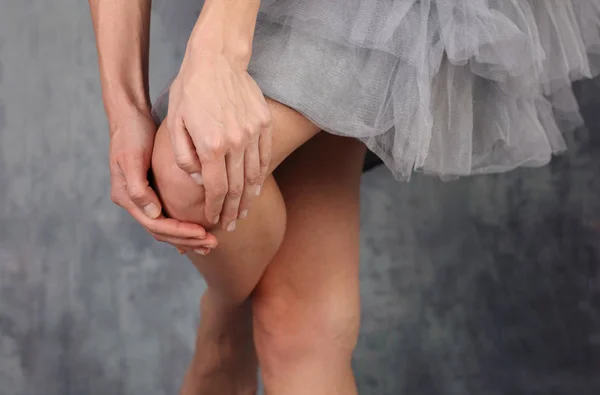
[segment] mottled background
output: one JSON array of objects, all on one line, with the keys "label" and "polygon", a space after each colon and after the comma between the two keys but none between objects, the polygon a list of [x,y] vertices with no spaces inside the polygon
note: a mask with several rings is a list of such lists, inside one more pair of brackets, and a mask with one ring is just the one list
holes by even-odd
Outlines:
[{"label": "mottled background", "polygon": [[[600,393],[600,284],[599,280],[600,228],[600,113],[600,88],[590,81],[577,86],[589,128],[569,135],[570,151],[546,168],[444,183],[417,175],[410,184],[396,184],[383,167],[364,175],[362,193],[362,285],[364,312],[362,332],[354,364],[362,395],[583,395]],[[0,0],[0,395],[174,395],[192,348],[197,301],[205,286],[190,265],[171,248],[156,243],[133,220],[110,202],[107,162],[108,133],[101,103],[93,35],[85,0]],[[157,1],[152,28],[152,92],[154,96],[176,70],[189,25],[171,23],[182,15],[194,19],[194,7],[183,4],[167,9]]]}]

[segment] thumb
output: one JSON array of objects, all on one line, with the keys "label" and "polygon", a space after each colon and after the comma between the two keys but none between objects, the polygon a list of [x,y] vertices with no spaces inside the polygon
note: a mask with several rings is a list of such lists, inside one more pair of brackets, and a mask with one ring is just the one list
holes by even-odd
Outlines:
[{"label": "thumb", "polygon": [[156,219],[161,215],[162,209],[160,202],[155,192],[150,186],[147,176],[147,166],[144,166],[142,159],[133,157],[127,162],[122,170],[124,175],[128,193],[130,198],[149,218]]}]

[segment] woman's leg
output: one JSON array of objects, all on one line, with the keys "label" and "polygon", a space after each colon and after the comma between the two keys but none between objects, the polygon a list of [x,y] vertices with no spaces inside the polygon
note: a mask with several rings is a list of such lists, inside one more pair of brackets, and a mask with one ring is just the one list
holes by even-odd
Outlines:
[{"label": "woman's leg", "polygon": [[[186,377],[182,394],[240,394],[251,393],[256,377],[256,359],[252,345],[252,323],[249,318],[251,313],[248,298],[279,247],[285,230],[286,214],[284,203],[274,179],[270,176],[264,186],[261,195],[255,199],[246,219],[238,221],[236,230],[230,234],[217,227],[213,231],[219,240],[219,246],[206,257],[192,253],[187,255],[206,280],[208,287],[201,304],[202,318],[197,337],[197,348],[203,351],[196,354]],[[200,223],[209,227],[203,215],[203,189],[199,187],[182,171],[176,166],[170,146],[167,130],[163,123],[157,134],[152,165],[156,186],[168,214],[177,219]],[[271,171],[292,152],[316,134],[318,129],[298,113],[276,102],[269,101],[274,124],[272,163]]]},{"label": "woman's leg", "polygon": [[[237,221],[236,231],[229,233],[218,227],[211,230],[219,241],[219,247],[215,249],[206,257],[196,254],[187,254],[204,277],[215,298],[224,303],[236,305],[247,299],[280,245],[285,229],[285,206],[278,187],[271,174],[267,179],[259,197],[255,198],[247,218]],[[212,226],[204,217],[204,189],[195,184],[187,174],[176,166],[165,123],[162,124],[157,133],[152,161],[152,167],[157,191],[162,199],[164,208],[171,217],[201,224],[210,230]],[[268,104],[272,114],[274,128],[271,172],[289,155],[308,140],[317,134],[319,130],[312,123],[295,111],[269,99]]]},{"label": "woman's leg", "polygon": [[[288,225],[283,242],[252,295],[255,320],[255,335],[267,394],[352,394],[356,391],[350,364],[351,354],[357,339],[359,320],[358,252],[359,219],[358,214],[358,191],[364,147],[356,141],[324,134],[320,134],[298,149],[276,170],[275,175],[286,204]],[[231,314],[230,319],[237,319],[238,325],[230,327],[230,334],[243,327],[248,314]],[[248,345],[240,342],[237,348],[238,359],[244,352]],[[201,345],[197,351],[200,356],[207,350]],[[230,380],[241,373],[231,373]],[[202,379],[196,376],[191,381]]]},{"label": "woman's leg", "polygon": [[359,317],[359,185],[365,149],[358,141],[322,133],[293,153],[274,173],[287,207],[287,229],[283,242],[252,296],[255,341],[267,395],[348,395],[357,394],[351,367],[351,356],[358,337]]},{"label": "woman's leg", "polygon": [[[209,287],[203,301],[203,321],[198,333],[198,351],[186,381],[185,393],[251,393],[247,385],[254,372],[253,350],[250,344],[249,314],[247,296],[251,292],[262,272],[279,245],[285,224],[285,210],[274,182],[271,192],[265,192],[255,205],[252,210],[260,220],[252,222],[250,217],[232,234],[218,234],[222,245],[208,257],[191,256],[192,260],[206,277]],[[342,393],[352,393],[353,383],[349,362],[356,335],[358,311],[356,275],[339,276],[346,271],[342,268],[330,272],[311,287],[317,297],[327,288],[328,299],[299,299],[294,305],[298,309],[288,319],[300,318],[299,311],[308,310],[314,313],[303,317],[306,325],[297,327],[297,332],[281,331],[284,326],[275,327],[268,333],[264,331],[265,323],[282,314],[281,295],[303,288],[288,281],[278,285],[272,279],[261,286],[255,309],[260,317],[256,324],[258,342],[266,345],[260,348],[268,391],[290,386],[294,382],[271,379],[285,368],[287,372],[297,371],[291,378],[310,373],[316,388],[330,394],[335,387]],[[276,257],[273,273],[283,273],[300,265],[309,266],[303,259],[288,259],[289,251],[302,242],[315,243],[301,248],[326,260],[330,268],[343,265],[351,272],[356,271],[358,258],[357,249],[358,222],[357,191],[364,148],[357,141],[322,134],[292,156],[278,172],[278,177],[285,186],[286,197],[292,205],[289,215],[301,215],[292,219],[293,223],[312,223],[286,239],[281,251],[288,251]],[[170,159],[164,131],[157,138],[157,152],[154,159],[158,188],[171,215],[175,217],[202,222],[201,197],[197,190],[197,201],[188,191],[198,188],[179,175]],[[276,128],[274,166],[317,130],[291,110],[271,102]],[[289,358],[295,351],[287,347],[293,333],[295,343],[301,340],[306,345],[313,344],[313,358]],[[328,219],[344,226],[329,242],[319,234],[325,229],[325,236],[331,236]],[[311,374],[311,370],[319,369],[315,364],[340,374],[326,376]],[[329,348],[315,344],[316,340],[332,337],[340,341],[325,341]],[[309,210],[302,208],[304,199],[314,200],[314,208]],[[311,269],[298,274],[297,280],[304,284]],[[316,338],[306,329],[322,328]],[[334,305],[337,315],[328,315],[327,310]],[[323,354],[318,352],[327,350],[327,364],[323,365]],[[278,277],[267,272],[265,279]],[[319,156],[330,161],[315,161]],[[274,341],[265,342],[266,336]],[[309,235],[318,236],[311,241]],[[338,212],[344,215],[329,215]],[[283,258],[284,264],[277,264]]]}]

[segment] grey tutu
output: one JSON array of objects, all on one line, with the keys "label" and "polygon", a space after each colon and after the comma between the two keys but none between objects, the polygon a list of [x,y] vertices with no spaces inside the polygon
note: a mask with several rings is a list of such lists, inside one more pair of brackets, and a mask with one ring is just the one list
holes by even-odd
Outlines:
[{"label": "grey tutu", "polygon": [[[548,163],[552,155],[567,148],[561,132],[582,124],[578,106],[571,88],[572,80],[594,77],[600,70],[600,0],[263,0],[255,34],[254,49],[249,71],[266,95],[297,110],[324,130],[333,134],[358,138],[380,157],[398,180],[407,180],[415,170],[450,178],[465,175],[508,171],[519,166],[540,166]],[[167,88],[155,103],[154,112],[160,120],[166,113],[168,92]]]}]

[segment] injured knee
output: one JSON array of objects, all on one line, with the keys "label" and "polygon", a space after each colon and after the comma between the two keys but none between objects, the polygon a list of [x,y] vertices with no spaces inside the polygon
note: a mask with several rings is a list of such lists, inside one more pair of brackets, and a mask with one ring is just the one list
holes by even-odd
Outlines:
[{"label": "injured knee", "polygon": [[152,186],[158,195],[162,203],[164,212],[167,216],[181,221],[197,223],[209,230],[214,225],[206,220],[204,208],[205,195],[203,187],[194,182],[192,178],[184,171],[177,166],[173,154],[166,130],[162,126],[156,134],[151,166],[151,178]]}]

